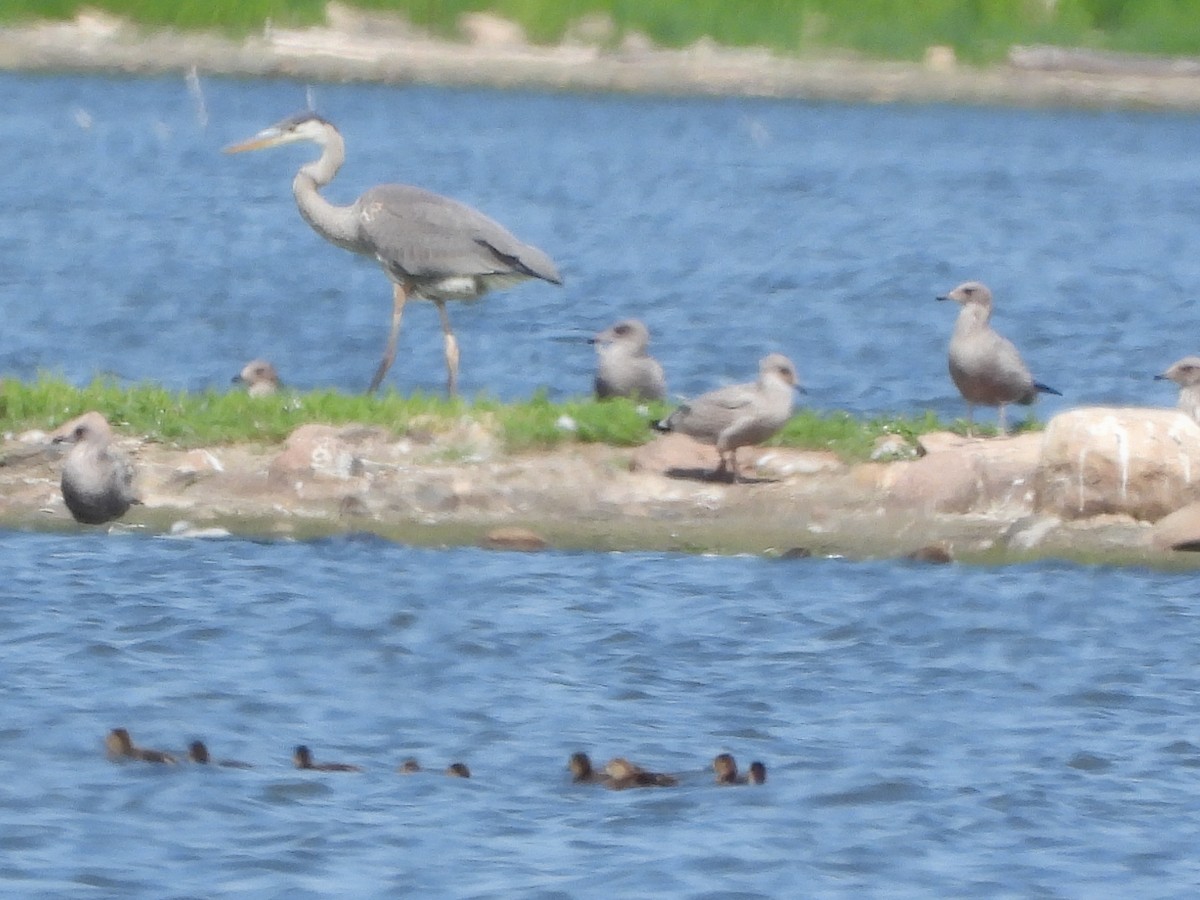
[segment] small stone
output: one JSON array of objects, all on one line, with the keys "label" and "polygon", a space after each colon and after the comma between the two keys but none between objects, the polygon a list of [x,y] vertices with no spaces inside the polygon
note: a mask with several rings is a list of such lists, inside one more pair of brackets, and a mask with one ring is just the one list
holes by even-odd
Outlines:
[{"label": "small stone", "polygon": [[913,561],[937,564],[947,564],[953,562],[954,558],[950,548],[944,544],[930,544],[906,554],[905,558]]},{"label": "small stone", "polygon": [[494,528],[485,535],[483,543],[486,548],[529,552],[544,550],[549,547],[548,542],[538,534],[526,528],[516,526]]}]

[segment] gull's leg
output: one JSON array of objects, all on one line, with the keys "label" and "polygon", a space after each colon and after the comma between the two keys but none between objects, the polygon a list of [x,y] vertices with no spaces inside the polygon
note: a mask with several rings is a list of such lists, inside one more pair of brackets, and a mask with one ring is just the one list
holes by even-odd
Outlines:
[{"label": "gull's leg", "polygon": [[408,298],[408,291],[404,285],[396,283],[393,285],[394,303],[390,333],[384,355],[368,388],[367,393],[375,392],[388,372],[394,360],[404,306]]},{"label": "gull's leg", "polygon": [[435,301],[440,316],[444,339],[445,356],[448,375],[448,393],[451,397],[457,394],[457,380],[459,364],[459,350],[457,341],[452,329],[444,301]]},{"label": "gull's leg", "polygon": [[1007,434],[1006,421],[1006,404],[1000,403],[998,409],[998,423],[1000,436],[1004,436]]}]

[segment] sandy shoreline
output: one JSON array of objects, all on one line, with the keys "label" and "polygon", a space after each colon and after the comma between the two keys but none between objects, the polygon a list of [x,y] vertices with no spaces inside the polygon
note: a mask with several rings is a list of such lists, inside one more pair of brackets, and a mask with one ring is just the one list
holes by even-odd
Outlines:
[{"label": "sandy shoreline", "polygon": [[440,41],[416,31],[399,19],[331,7],[331,26],[298,30],[272,29],[240,41],[217,35],[148,30],[101,15],[83,13],[71,23],[40,23],[0,29],[0,70],[34,72],[73,72],[155,74],[196,71],[199,75],[285,77],[316,81],[350,81],[583,91],[608,91],[687,95],[726,95],[862,102],[944,102],[1046,107],[1123,108],[1200,111],[1200,77],[1192,66],[1150,65],[1079,65],[1069,53],[1013,52],[1013,64],[979,68],[960,65],[934,52],[927,64],[870,61],[845,58],[799,59],[778,57],[764,50],[730,50],[705,42],[684,50],[663,50],[641,41],[626,42],[614,50],[577,42],[555,47],[532,46],[505,30],[504,23],[483,23],[470,43]]}]

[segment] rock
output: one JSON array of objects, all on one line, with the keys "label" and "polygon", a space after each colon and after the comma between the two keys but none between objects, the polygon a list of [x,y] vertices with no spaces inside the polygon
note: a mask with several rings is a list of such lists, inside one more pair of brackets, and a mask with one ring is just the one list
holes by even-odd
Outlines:
[{"label": "rock", "polygon": [[299,427],[287,438],[284,448],[270,463],[268,473],[271,481],[289,483],[310,478],[320,478],[346,480],[361,474],[363,469],[362,461],[356,455],[340,429],[328,425],[308,424]]},{"label": "rock", "polygon": [[911,459],[918,455],[917,449],[902,436],[895,434],[884,434],[875,440],[870,457],[871,461],[888,461],[900,459]]},{"label": "rock", "polygon": [[1156,522],[1150,533],[1151,544],[1157,549],[1187,551],[1200,551],[1200,500],[1178,509]]},{"label": "rock", "polygon": [[814,475],[819,473],[841,471],[846,468],[845,463],[832,451],[816,451],[777,447],[762,448],[748,447],[739,450],[739,464],[744,468],[754,468],[760,475],[779,478],[800,475]]},{"label": "rock", "polygon": [[571,43],[576,43],[588,46],[608,46],[614,43],[618,35],[618,30],[613,18],[606,12],[597,12],[584,15],[569,25],[564,36],[564,42]]},{"label": "rock", "polygon": [[943,544],[930,544],[906,554],[905,558],[913,561],[940,564],[947,564],[953,562],[954,558],[950,546]]},{"label": "rock", "polygon": [[1035,515],[1018,520],[1005,534],[1006,546],[1010,549],[1021,552],[1028,552],[1041,545],[1061,527],[1062,521],[1052,516],[1039,516]]},{"label": "rock", "polygon": [[1041,463],[1036,476],[1036,509],[1067,519],[1084,518],[1107,513],[1124,513],[1141,520],[1155,521],[1200,497],[1200,426],[1178,410],[1095,407],[1074,410],[1056,416],[1047,426]]},{"label": "rock", "polygon": [[460,16],[458,22],[459,30],[469,43],[475,47],[500,48],[519,48],[527,46],[528,42],[523,27],[517,23],[488,12],[470,12]]},{"label": "rock", "polygon": [[932,449],[917,460],[891,463],[877,467],[877,488],[884,492],[888,505],[918,509],[926,512],[955,513],[976,512],[1000,506],[1030,508],[1033,500],[1033,481],[1040,455],[1041,435],[1025,434],[1013,437],[988,439],[971,439],[952,436],[954,440],[936,440],[922,445]]},{"label": "rock", "polygon": [[526,528],[514,527],[500,527],[492,529],[485,535],[483,545],[487,548],[530,552],[547,549],[549,545],[547,541],[535,532]]},{"label": "rock", "polygon": [[936,72],[951,72],[955,70],[957,63],[956,54],[953,47],[946,45],[931,45],[926,48],[923,59],[923,64],[926,69]]},{"label": "rock", "polygon": [[630,457],[630,470],[635,472],[644,471],[661,474],[686,471],[714,471],[719,463],[719,457],[714,447],[702,444],[686,435],[678,433],[670,433],[661,436],[635,449]]}]

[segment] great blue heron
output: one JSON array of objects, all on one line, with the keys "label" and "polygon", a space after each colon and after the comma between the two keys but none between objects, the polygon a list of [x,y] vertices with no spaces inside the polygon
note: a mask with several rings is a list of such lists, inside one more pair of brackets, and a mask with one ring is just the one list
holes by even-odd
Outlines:
[{"label": "great blue heron", "polygon": [[532,277],[561,285],[559,272],[547,253],[520,241],[498,223],[463,203],[414,186],[394,184],[372,187],[349,206],[334,206],[318,192],[334,178],[345,159],[345,142],[334,125],[314,113],[304,112],[273,125],[246,141],[224,148],[228,154],[302,141],[315,142],[323,151],[318,159],[301,167],[293,180],[293,192],[301,214],[313,229],[336,246],[376,259],[393,283],[394,301],[391,328],[385,352],[367,392],[376,391],[393,362],[404,306],[410,297],[432,301],[439,311],[444,338],[449,393],[456,393],[459,353],[445,305],[448,300],[474,300],[493,288],[503,288]]}]

